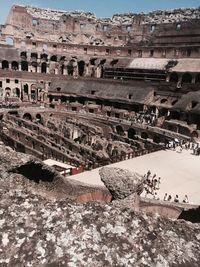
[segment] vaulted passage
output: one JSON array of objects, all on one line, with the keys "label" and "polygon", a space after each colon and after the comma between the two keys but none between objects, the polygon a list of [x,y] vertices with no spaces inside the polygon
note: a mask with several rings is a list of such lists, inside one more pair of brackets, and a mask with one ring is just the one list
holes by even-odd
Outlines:
[{"label": "vaulted passage", "polygon": [[78,64],[79,75],[82,76],[83,76],[84,72],[85,62],[83,61],[79,61]]}]

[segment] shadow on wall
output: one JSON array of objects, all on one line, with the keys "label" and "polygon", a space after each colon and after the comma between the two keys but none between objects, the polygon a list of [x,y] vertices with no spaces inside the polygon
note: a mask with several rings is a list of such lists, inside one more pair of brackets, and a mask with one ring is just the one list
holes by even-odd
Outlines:
[{"label": "shadow on wall", "polygon": [[53,181],[55,177],[55,173],[54,173],[50,170],[46,169],[42,164],[30,161],[25,164],[18,167],[14,169],[10,170],[10,172],[20,174],[24,176],[28,179],[34,181],[35,183],[39,183],[40,181],[45,182],[53,182]]},{"label": "shadow on wall", "polygon": [[178,218],[179,219],[183,219],[187,221],[189,221],[193,223],[200,223],[200,207],[199,207],[195,209],[185,210],[183,210]]}]

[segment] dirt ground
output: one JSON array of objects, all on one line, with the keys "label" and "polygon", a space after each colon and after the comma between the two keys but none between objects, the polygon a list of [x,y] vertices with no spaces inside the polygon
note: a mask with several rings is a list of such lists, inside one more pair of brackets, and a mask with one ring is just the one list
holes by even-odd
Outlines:
[{"label": "dirt ground", "polygon": [[[183,150],[181,154],[179,150],[175,151],[171,150],[162,151],[156,152],[139,157],[117,163],[111,165],[109,166],[116,167],[131,170],[143,175],[150,169],[152,175],[156,174],[156,178],[161,177],[161,183],[160,188],[158,191],[158,196],[162,201],[165,193],[170,194],[173,200],[176,194],[179,196],[179,200],[181,203],[186,193],[188,195],[189,203],[194,204],[200,204],[200,156],[193,155],[191,150]],[[103,185],[100,179],[99,173],[99,169],[94,169],[96,170],[88,171],[71,177],[69,178],[73,179],[90,184],[97,185]],[[151,198],[150,194],[147,196]]]}]

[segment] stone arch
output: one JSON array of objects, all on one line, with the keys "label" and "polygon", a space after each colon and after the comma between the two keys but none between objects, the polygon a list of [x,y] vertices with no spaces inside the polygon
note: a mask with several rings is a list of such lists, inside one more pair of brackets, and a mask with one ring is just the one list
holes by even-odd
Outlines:
[{"label": "stone arch", "polygon": [[85,62],[82,60],[78,62],[78,68],[79,76],[83,76],[85,68]]},{"label": "stone arch", "polygon": [[167,102],[167,100],[168,99],[164,98],[160,100],[160,103],[163,104]]},{"label": "stone arch", "polygon": [[141,134],[141,138],[146,139],[150,138],[149,137],[147,133],[146,132],[142,132]]},{"label": "stone arch", "polygon": [[104,65],[106,63],[106,59],[102,59],[100,62],[100,65]]},{"label": "stone arch", "polygon": [[20,57],[24,60],[28,59],[27,58],[27,52],[24,51],[20,53]]},{"label": "stone arch", "polygon": [[112,67],[118,63],[119,61],[119,59],[113,59],[110,63],[110,64]]},{"label": "stone arch", "polygon": [[9,62],[7,60],[3,60],[2,63],[2,69],[9,69]]},{"label": "stone arch", "polygon": [[172,72],[170,76],[170,82],[172,82],[177,83],[179,78],[177,73],[176,72]]},{"label": "stone arch", "polygon": [[11,88],[7,87],[5,89],[5,96],[7,97],[11,97]]},{"label": "stone arch", "polygon": [[48,97],[49,99],[50,104],[53,100],[53,96],[50,94]]},{"label": "stone arch", "polygon": [[95,60],[96,62],[97,58],[92,58],[89,60],[90,64],[91,65],[95,66],[96,65]]},{"label": "stone arch", "polygon": [[37,68],[38,64],[36,61],[32,61],[34,62],[31,62],[31,66],[33,67],[34,72],[37,72]]},{"label": "stone arch", "polygon": [[28,90],[29,88],[28,84],[25,84],[24,87],[24,93],[27,94],[28,94]]},{"label": "stone arch", "polygon": [[38,54],[36,53],[31,53],[31,60],[35,61],[36,60],[38,59]]},{"label": "stone arch", "polygon": [[133,139],[135,139],[136,132],[133,128],[129,128],[131,129],[128,129],[128,138]]},{"label": "stone arch", "polygon": [[11,64],[12,71],[13,70],[18,70],[19,69],[19,65],[17,61],[13,61]]},{"label": "stone arch", "polygon": [[28,71],[28,62],[26,61],[22,61],[21,63],[21,67],[22,71]]},{"label": "stone arch", "polygon": [[67,69],[68,75],[73,76],[74,72],[74,68],[75,60],[73,59],[71,59],[68,64],[67,67]]},{"label": "stone arch", "polygon": [[45,62],[44,61],[41,65],[41,73],[46,73],[47,71],[47,63]]},{"label": "stone arch", "polygon": [[32,117],[30,113],[26,113],[23,115],[23,119],[27,120],[32,121]]},{"label": "stone arch", "polygon": [[124,130],[122,126],[121,125],[117,125],[116,128],[116,130],[117,134],[122,135],[124,134]]},{"label": "stone arch", "polygon": [[13,91],[13,95],[19,98],[20,96],[20,89],[18,88],[14,88]]},{"label": "stone arch", "polygon": [[171,104],[172,106],[176,104],[178,101],[178,99],[174,100],[173,100]]},{"label": "stone arch", "polygon": [[12,46],[14,45],[14,39],[11,37],[7,36],[6,39],[6,44]]},{"label": "stone arch", "polygon": [[50,60],[54,62],[57,62],[57,57],[58,56],[54,55],[52,56],[51,56]]},{"label": "stone arch", "polygon": [[199,85],[200,81],[200,73],[196,75],[195,79],[195,83],[198,83]]},{"label": "stone arch", "polygon": [[153,137],[153,142],[159,144],[161,141],[160,137],[156,135]]},{"label": "stone arch", "polygon": [[192,81],[192,75],[189,73],[184,73],[182,77],[182,83],[191,83]]},{"label": "stone arch", "polygon": [[40,55],[41,59],[42,60],[43,60],[47,61],[48,59],[48,55],[44,53]]}]

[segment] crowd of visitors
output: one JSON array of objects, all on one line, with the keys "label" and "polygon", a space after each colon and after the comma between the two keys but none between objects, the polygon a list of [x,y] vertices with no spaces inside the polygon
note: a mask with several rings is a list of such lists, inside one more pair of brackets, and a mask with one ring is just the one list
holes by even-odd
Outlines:
[{"label": "crowd of visitors", "polygon": [[196,143],[192,141],[178,140],[177,138],[173,140],[166,143],[165,146],[166,148],[170,148],[171,149],[176,150],[181,153],[183,150],[183,149],[187,150],[191,150],[194,155],[200,155],[200,147],[199,143]]},{"label": "crowd of visitors", "polygon": [[144,175],[145,180],[144,184],[145,196],[146,198],[149,193],[152,197],[153,196],[154,199],[158,199],[157,193],[156,191],[160,189],[161,177],[156,178],[156,174],[152,175],[151,174],[150,169],[147,173],[147,174]]},{"label": "crowd of visitors", "polygon": [[[144,184],[145,198],[148,197],[149,194],[151,198],[158,200],[160,200],[160,199],[157,192],[160,188],[161,181],[161,177],[159,177],[157,178],[156,174],[153,174],[152,176],[150,169],[144,176],[145,179]],[[179,199],[179,196],[176,194],[173,198],[172,195],[165,193],[163,200],[166,201],[172,201],[176,203],[180,202],[185,203],[189,203],[189,200],[187,195],[185,195],[181,202]]]}]

